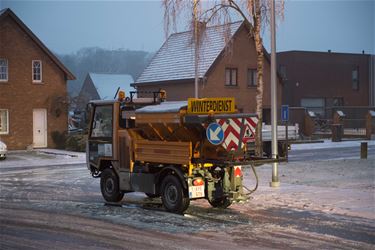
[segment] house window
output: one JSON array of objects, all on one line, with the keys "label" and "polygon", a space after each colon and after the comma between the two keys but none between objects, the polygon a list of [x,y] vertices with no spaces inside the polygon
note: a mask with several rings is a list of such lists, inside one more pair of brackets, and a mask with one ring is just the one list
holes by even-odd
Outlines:
[{"label": "house window", "polygon": [[248,81],[247,82],[247,86],[249,87],[253,87],[257,86],[257,70],[255,69],[248,69],[247,76]]},{"label": "house window", "polygon": [[0,109],[0,134],[8,134],[9,132],[9,119],[8,110],[4,109]]},{"label": "house window", "polygon": [[40,60],[33,60],[32,63],[32,81],[36,83],[41,83],[42,81],[42,61]]},{"label": "house window", "polygon": [[279,68],[279,73],[283,80],[286,80],[287,78],[286,70],[286,66],[284,65],[280,65]]},{"label": "house window", "polygon": [[0,81],[8,81],[8,63],[7,59],[1,58],[0,59]]},{"label": "house window", "polygon": [[237,68],[226,68],[225,71],[225,85],[228,86],[236,86],[238,85],[237,80]]},{"label": "house window", "polygon": [[319,115],[324,116],[325,112],[325,99],[323,98],[302,98],[301,101],[301,106],[306,108],[308,111],[312,111]]},{"label": "house window", "polygon": [[359,90],[359,78],[358,74],[359,76],[358,68],[354,70],[352,70],[352,89],[355,90]]}]

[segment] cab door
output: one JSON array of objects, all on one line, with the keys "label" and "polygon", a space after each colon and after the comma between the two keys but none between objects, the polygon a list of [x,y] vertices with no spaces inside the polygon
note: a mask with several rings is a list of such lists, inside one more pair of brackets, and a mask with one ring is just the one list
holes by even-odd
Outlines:
[{"label": "cab door", "polygon": [[99,166],[101,160],[111,160],[113,157],[113,104],[107,105],[95,105],[93,108],[92,120],[90,130],[89,139],[88,137],[89,156],[88,158],[90,165]]}]

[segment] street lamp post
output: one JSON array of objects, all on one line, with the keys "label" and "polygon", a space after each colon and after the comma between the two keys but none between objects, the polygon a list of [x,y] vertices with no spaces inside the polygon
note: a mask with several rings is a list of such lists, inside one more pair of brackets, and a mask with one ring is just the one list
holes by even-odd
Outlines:
[{"label": "street lamp post", "polygon": [[[278,157],[277,126],[277,89],[276,66],[276,53],[275,20],[275,0],[272,0],[271,3],[271,121],[272,143],[272,158],[276,161]],[[273,162],[272,165],[272,180],[270,183],[270,187],[279,187],[280,183],[279,181],[278,168],[278,162]]]}]

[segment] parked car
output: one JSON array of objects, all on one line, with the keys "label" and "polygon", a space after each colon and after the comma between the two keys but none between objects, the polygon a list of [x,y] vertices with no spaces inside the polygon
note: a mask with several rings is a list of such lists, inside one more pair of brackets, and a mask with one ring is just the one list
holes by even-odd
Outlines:
[{"label": "parked car", "polygon": [[4,142],[0,141],[0,160],[2,160],[6,158],[7,150],[7,146]]}]

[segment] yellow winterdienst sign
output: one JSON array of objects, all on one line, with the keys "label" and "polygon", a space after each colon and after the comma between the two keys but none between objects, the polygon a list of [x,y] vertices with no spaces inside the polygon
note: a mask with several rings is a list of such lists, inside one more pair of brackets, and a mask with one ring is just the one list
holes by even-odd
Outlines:
[{"label": "yellow winterdienst sign", "polygon": [[204,98],[200,99],[192,98],[188,98],[188,108],[187,112],[193,114],[204,114],[209,113],[210,109],[211,110],[215,113],[234,113],[235,111],[235,101],[233,97],[227,98],[229,97],[221,97],[219,98]]}]

